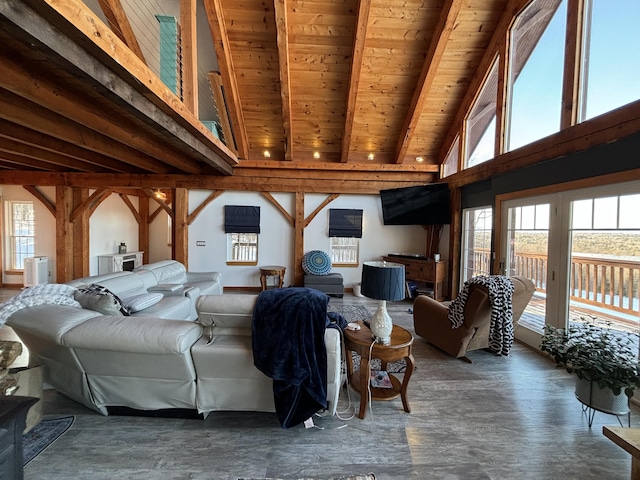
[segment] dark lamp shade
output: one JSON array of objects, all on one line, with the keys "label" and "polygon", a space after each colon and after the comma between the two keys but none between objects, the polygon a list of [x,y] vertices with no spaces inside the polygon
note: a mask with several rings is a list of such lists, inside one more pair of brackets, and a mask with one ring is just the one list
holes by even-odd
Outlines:
[{"label": "dark lamp shade", "polygon": [[364,262],[363,266],[361,286],[361,292],[364,296],[378,300],[399,301],[405,299],[405,267],[401,264],[390,262],[371,261],[373,262]]}]

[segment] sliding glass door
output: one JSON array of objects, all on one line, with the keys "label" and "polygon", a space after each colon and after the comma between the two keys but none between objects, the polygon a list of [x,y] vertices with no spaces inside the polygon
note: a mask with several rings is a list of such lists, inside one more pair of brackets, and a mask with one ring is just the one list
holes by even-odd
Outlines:
[{"label": "sliding glass door", "polygon": [[640,314],[638,302],[640,295],[640,182],[622,184],[569,191],[550,195],[516,199],[499,202],[501,210],[500,273],[507,275],[520,275],[530,278],[536,286],[536,292],[520,320],[516,332],[516,338],[538,349],[545,322],[562,328],[569,323],[595,317],[618,328],[636,330],[640,329]]},{"label": "sliding glass door", "polygon": [[550,250],[550,230],[553,219],[551,214],[554,197],[541,197],[514,200],[503,204],[502,248],[500,266],[500,273],[509,276],[523,276],[532,280],[536,287],[536,292],[519,321],[517,331],[521,340],[533,346],[538,346],[547,316],[547,301],[550,290],[550,268],[549,264]]}]

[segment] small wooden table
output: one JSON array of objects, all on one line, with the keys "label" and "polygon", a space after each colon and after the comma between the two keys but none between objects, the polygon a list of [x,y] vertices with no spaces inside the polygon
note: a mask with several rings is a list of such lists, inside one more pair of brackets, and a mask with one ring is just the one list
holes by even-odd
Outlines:
[{"label": "small wooden table", "polygon": [[619,446],[632,455],[631,471],[630,480],[640,480],[640,429],[636,428],[616,427],[603,426],[603,434]]},{"label": "small wooden table", "polygon": [[267,276],[278,276],[278,289],[283,287],[284,278],[286,267],[282,266],[272,265],[270,266],[266,266],[260,267],[260,278],[261,286],[263,291],[267,289]]},{"label": "small wooden table", "polygon": [[[371,400],[391,400],[400,396],[402,400],[404,411],[410,413],[410,408],[407,397],[407,387],[415,366],[414,358],[411,351],[413,340],[412,333],[401,327],[394,324],[389,345],[375,343],[371,351],[371,358],[380,359],[382,370],[386,370],[388,362],[393,362],[405,359],[407,365],[402,384],[396,376],[388,374],[392,384],[392,388],[381,388],[371,387]],[[347,371],[350,384],[360,395],[359,419],[365,419],[366,409],[369,402],[370,358],[370,350],[373,339],[370,329],[361,322],[357,322],[362,329],[356,331],[346,330],[344,336],[347,353]],[[351,351],[355,352],[360,355],[360,371],[354,372]]]}]

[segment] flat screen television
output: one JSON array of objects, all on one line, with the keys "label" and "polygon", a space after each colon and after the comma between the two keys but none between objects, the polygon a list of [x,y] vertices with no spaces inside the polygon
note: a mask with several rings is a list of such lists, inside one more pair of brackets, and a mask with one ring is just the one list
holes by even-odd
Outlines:
[{"label": "flat screen television", "polygon": [[450,201],[448,185],[444,183],[439,183],[393,189],[381,190],[380,193],[384,225],[441,225],[450,223]]}]

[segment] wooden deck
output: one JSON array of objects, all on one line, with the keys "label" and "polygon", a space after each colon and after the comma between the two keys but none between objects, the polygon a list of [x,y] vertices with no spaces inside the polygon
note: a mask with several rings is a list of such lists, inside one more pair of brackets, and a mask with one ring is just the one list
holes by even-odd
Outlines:
[{"label": "wooden deck", "polygon": [[[595,308],[588,305],[571,302],[569,315],[570,321],[581,322],[583,317],[588,319],[593,317],[606,322],[611,322],[612,326],[617,329],[637,332],[640,328],[640,317],[635,319],[628,315],[625,315],[615,311],[602,308]],[[542,296],[534,295],[518,323],[524,325],[534,330],[542,332],[545,324],[545,303],[546,299]]]}]

